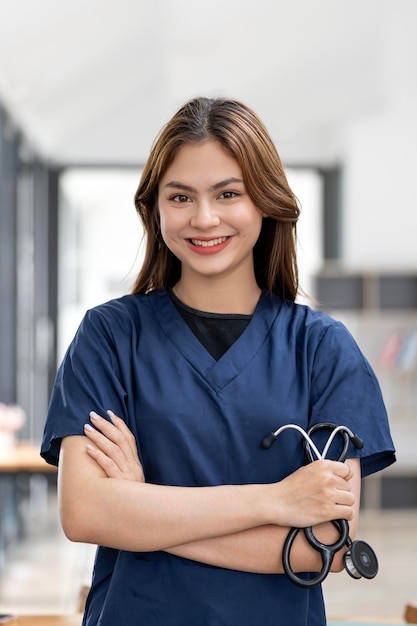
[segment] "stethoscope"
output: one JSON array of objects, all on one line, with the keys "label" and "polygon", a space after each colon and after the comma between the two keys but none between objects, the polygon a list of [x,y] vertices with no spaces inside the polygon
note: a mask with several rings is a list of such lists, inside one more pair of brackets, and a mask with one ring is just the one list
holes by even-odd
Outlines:
[{"label": "stethoscope", "polygon": [[[378,571],[378,561],[375,553],[369,544],[361,540],[352,541],[349,535],[349,526],[347,520],[340,519],[332,521],[339,532],[339,539],[332,544],[324,544],[315,537],[312,527],[302,528],[292,528],[287,535],[283,550],[283,567],[286,574],[292,582],[301,587],[311,588],[321,584],[329,573],[335,554],[344,546],[349,547],[344,556],[344,566],[349,575],[355,579],[365,578],[370,579],[374,578]],[[303,435],[303,443],[308,463],[315,461],[314,454],[317,460],[325,459],[335,438],[339,435],[342,440],[342,449],[337,459],[340,463],[346,460],[350,442],[352,442],[356,449],[361,449],[365,443],[347,427],[325,422],[317,424],[311,427],[308,432],[296,424],[287,424],[266,436],[262,442],[263,448],[269,449],[283,431],[289,429],[295,429]],[[306,538],[311,547],[320,553],[322,561],[322,569],[315,577],[308,580],[299,577],[292,569],[290,559],[290,553],[295,538],[301,529],[304,533]],[[330,430],[331,433],[321,454],[312,439],[312,435],[319,430]]]}]

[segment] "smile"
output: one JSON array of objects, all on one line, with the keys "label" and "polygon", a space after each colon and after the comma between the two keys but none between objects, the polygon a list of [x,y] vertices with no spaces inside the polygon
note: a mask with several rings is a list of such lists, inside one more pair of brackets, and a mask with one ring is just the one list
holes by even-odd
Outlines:
[{"label": "smile", "polygon": [[218,245],[223,243],[229,238],[227,237],[221,237],[219,238],[212,239],[210,240],[206,240],[190,239],[191,243],[196,246],[206,247],[210,247]]}]

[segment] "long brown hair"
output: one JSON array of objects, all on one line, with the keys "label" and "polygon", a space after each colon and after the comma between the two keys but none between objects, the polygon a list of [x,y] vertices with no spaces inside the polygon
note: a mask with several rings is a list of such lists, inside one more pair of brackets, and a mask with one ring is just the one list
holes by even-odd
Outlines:
[{"label": "long brown hair", "polygon": [[298,290],[298,272],[296,254],[296,225],[299,215],[298,201],[290,188],[278,153],[264,125],[252,110],[238,101],[222,98],[210,99],[202,97],[191,100],[182,107],[163,128],[156,139],[145,167],[135,197],[135,207],[142,221],[146,238],[146,249],[144,262],[133,287],[133,293],[143,293],[163,287],[171,287],[179,280],[181,273],[180,262],[165,245],[160,232],[157,201],[159,181],[172,162],[179,147],[184,144],[195,144],[211,139],[217,140],[220,144],[240,165],[246,189],[255,206],[266,216],[263,220],[260,235],[254,249],[254,261],[255,275],[259,286],[287,300],[294,301]]}]

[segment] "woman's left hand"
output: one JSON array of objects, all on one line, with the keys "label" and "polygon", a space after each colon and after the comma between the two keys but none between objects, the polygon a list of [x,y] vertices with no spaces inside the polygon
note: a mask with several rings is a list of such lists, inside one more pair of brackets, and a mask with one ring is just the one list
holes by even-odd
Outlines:
[{"label": "woman's left hand", "polygon": [[87,445],[87,453],[104,471],[107,477],[140,482],[145,482],[143,468],[138,456],[136,441],[132,433],[122,419],[115,415],[112,411],[108,411],[111,422],[103,418],[94,412],[90,412],[90,418],[95,428],[88,424],[84,425],[84,432],[89,441]]}]

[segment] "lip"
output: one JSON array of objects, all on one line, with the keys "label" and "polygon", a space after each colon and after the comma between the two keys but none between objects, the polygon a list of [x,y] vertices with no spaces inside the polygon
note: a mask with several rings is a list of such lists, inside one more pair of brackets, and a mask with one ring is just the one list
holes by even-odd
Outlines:
[{"label": "lip", "polygon": [[[223,250],[228,245],[232,238],[231,236],[220,236],[218,237],[199,237],[187,238],[187,243],[190,249],[196,253],[202,255],[210,255],[215,254]],[[199,244],[193,242],[200,242]]]}]

